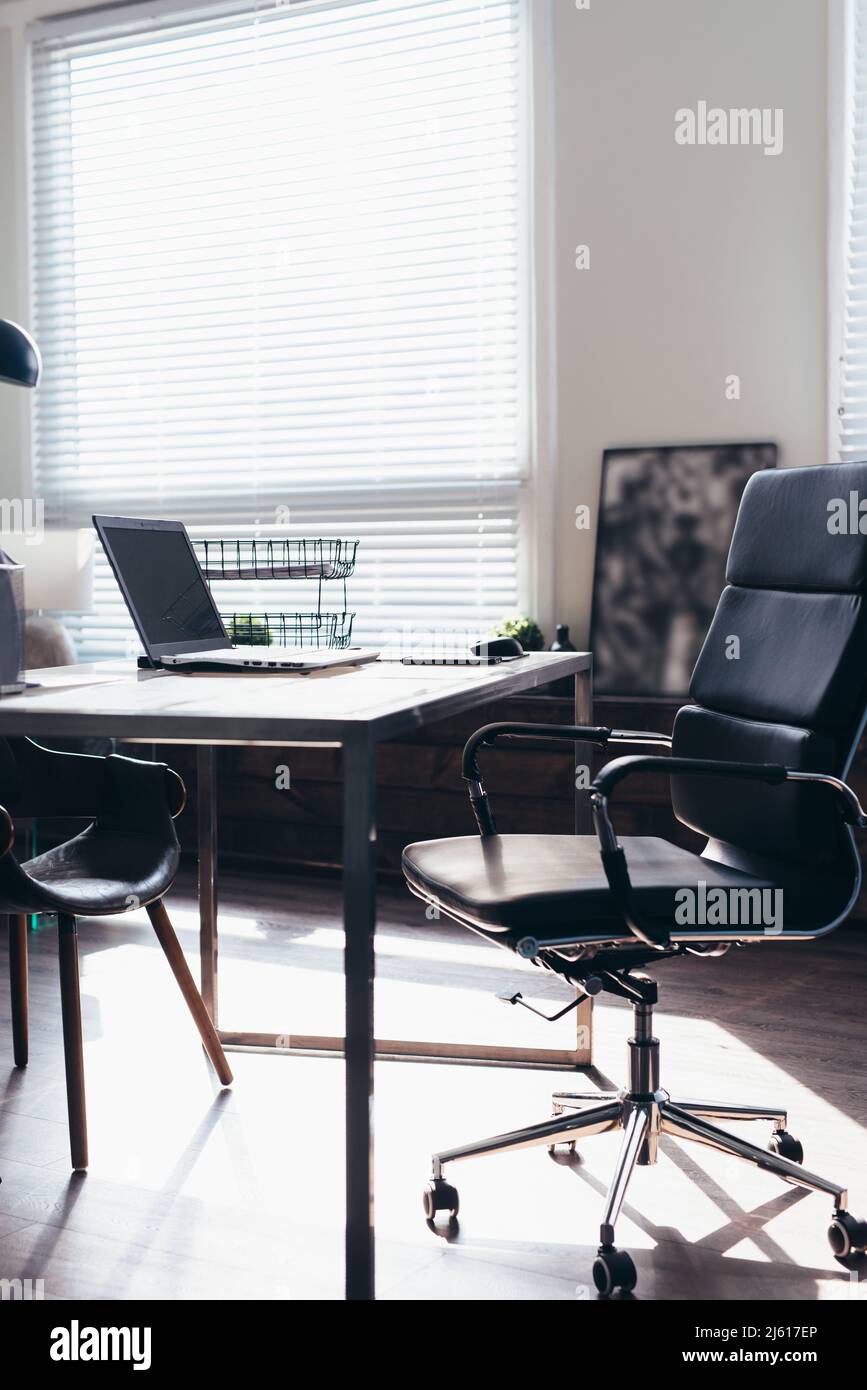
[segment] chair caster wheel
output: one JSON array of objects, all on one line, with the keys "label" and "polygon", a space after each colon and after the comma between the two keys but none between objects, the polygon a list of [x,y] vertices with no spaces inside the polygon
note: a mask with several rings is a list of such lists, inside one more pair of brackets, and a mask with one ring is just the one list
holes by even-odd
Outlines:
[{"label": "chair caster wheel", "polygon": [[548,1154],[552,1157],[567,1156],[574,1156],[576,1153],[576,1142],[574,1141],[563,1141],[559,1143],[549,1145],[547,1149]]},{"label": "chair caster wheel", "polygon": [[828,1239],[835,1257],[844,1260],[854,1255],[860,1254],[867,1250],[867,1222],[853,1217],[849,1212],[839,1212],[835,1216],[828,1230]]},{"label": "chair caster wheel", "polygon": [[592,1275],[596,1289],[602,1297],[610,1297],[615,1291],[630,1292],[634,1289],[637,1281],[637,1274],[633,1261],[627,1252],[617,1250],[614,1246],[609,1247],[601,1246],[593,1265]]},{"label": "chair caster wheel", "polygon": [[439,1178],[430,1180],[423,1193],[423,1205],[426,1219],[430,1222],[434,1221],[438,1212],[443,1211],[449,1211],[451,1220],[456,1220],[459,1209],[459,1196],[456,1188]]},{"label": "chair caster wheel", "polygon": [[777,1130],[771,1137],[767,1146],[770,1152],[797,1163],[803,1163],[804,1156],[802,1144],[785,1130]]}]

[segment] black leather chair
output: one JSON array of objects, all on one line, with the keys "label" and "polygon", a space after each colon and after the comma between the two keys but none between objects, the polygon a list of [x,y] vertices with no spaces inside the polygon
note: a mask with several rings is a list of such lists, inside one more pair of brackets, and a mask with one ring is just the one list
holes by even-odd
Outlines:
[{"label": "black leather chair", "polygon": [[[88,1155],[76,919],[145,908],[198,1029],[203,1044],[223,1086],[233,1080],[221,1043],[192,977],[162,901],[178,870],[180,848],[172,821],[184,808],[186,793],[181,777],[166,766],[115,755],[100,757],[48,750],[28,739],[0,740],[0,913],[8,915],[14,1061],[21,1068],[28,1060],[27,930],[29,913],[58,915],[61,1001],[72,1168],[87,1168]],[[49,818],[94,818],[79,835],[21,864],[13,853],[15,816]]]},{"label": "black leather chair", "polygon": [[[660,1085],[658,1044],[651,1027],[657,986],[641,967],[663,957],[723,954],[733,943],[801,947],[794,967],[804,968],[803,943],[833,930],[846,918],[858,896],[862,870],[851,827],[867,825],[864,811],[845,781],[867,714],[867,537],[854,522],[838,535],[840,504],[867,498],[867,463],[757,473],[744,491],[728,558],[727,581],[692,677],[689,703],[677,713],[671,738],[598,727],[491,724],[475,733],[464,749],[463,770],[480,835],[412,844],[403,853],[403,868],[410,890],[451,918],[575,986],[579,997],[608,990],[633,1002],[628,1087],[616,1093],[556,1093],[552,1119],[435,1155],[424,1207],[430,1222],[440,1210],[457,1216],[458,1194],[442,1173],[455,1160],[534,1145],[555,1146],[604,1131],[623,1129],[620,1159],[606,1199],[593,1275],[600,1294],[633,1289],[637,1277],[631,1257],[614,1246],[614,1228],[634,1166],[654,1163],[660,1132],[709,1145],[833,1198],[829,1238],[835,1257],[847,1264],[864,1259],[867,1223],[850,1215],[845,1187],[804,1170],[800,1143],[787,1132],[785,1108],[726,1102],[674,1102]],[[500,739],[528,738],[590,741],[601,747],[667,743],[671,756],[621,756],[603,767],[589,789],[596,836],[498,835],[477,762],[480,751]],[[648,771],[669,775],[673,808],[680,821],[708,838],[700,855],[651,837],[617,837],[608,805],[623,779]],[[768,1120],[775,1126],[767,1150],[744,1141],[714,1124],[714,1120]]]}]

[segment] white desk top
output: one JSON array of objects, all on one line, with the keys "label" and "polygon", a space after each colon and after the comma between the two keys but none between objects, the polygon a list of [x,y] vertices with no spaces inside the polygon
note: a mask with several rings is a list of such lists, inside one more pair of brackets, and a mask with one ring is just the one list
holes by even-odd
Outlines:
[{"label": "white desk top", "polygon": [[338,743],[361,738],[378,742],[486,702],[533,689],[555,679],[591,669],[590,653],[533,653],[521,660],[490,667],[408,666],[393,662],[379,662],[353,668],[338,668],[304,675],[248,671],[200,674],[139,670],[133,660],[93,663],[35,671],[30,677],[40,684],[18,695],[0,698],[0,736],[99,736],[183,743],[285,744],[292,741]]}]

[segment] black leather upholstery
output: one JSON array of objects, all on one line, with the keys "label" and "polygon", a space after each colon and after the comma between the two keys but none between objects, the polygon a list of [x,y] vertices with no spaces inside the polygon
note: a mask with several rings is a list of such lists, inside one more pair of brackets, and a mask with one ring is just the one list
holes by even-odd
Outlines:
[{"label": "black leather upholstery", "polygon": [[745,587],[811,592],[867,593],[867,519],[864,532],[837,534],[830,530],[831,504],[841,499],[848,504],[852,492],[865,501],[865,463],[846,463],[807,468],[761,471],[751,477],[744,492],[728,556],[726,576],[728,583]]},{"label": "black leather upholstery", "polygon": [[175,877],[179,862],[179,846],[172,819],[172,786],[166,766],[113,755],[103,758],[48,751],[29,740],[0,741],[0,801],[12,815],[92,818],[92,824],[72,839],[20,865],[11,850],[0,859],[0,913],[61,912],[92,915],[122,912],[162,897]]},{"label": "black leather upholstery", "polygon": [[[570,937],[602,931],[617,935],[626,934],[612,903],[595,836],[499,835],[483,839],[477,836],[435,840],[409,845],[403,852],[403,871],[409,883],[445,907],[465,912],[493,932],[551,936],[560,931]],[[674,915],[676,890],[706,884],[707,888],[773,888],[774,880],[743,873],[704,859],[657,837],[622,837],[633,887],[644,913],[670,923]]]},{"label": "black leather upholstery", "polygon": [[727,586],[722,595],[695,669],[689,692],[697,704],[726,713],[775,724],[780,723],[847,735],[855,716],[863,706],[867,644],[867,608],[861,595],[804,593]]},{"label": "black leather upholstery", "polygon": [[[785,860],[791,858],[792,847],[800,847],[800,861],[827,865],[838,857],[841,845],[838,818],[831,813],[827,792],[819,787],[804,787],[789,783],[774,787],[756,781],[746,788],[745,784],[696,776],[671,778],[672,807],[680,821],[701,834],[736,843],[759,854]],[[769,724],[733,717],[694,706],[686,706],[677,713],[674,728],[674,746],[680,756],[707,757],[711,747],[716,758],[726,761],[769,762],[802,771],[822,772],[838,767],[837,748],[831,736],[783,724]]]},{"label": "black leather upholstery", "polygon": [[[762,472],[751,477],[742,497],[727,564],[728,580],[693,674],[690,691],[695,706],[680,711],[675,721],[672,752],[678,755],[780,762],[794,769],[843,775],[857,739],[867,702],[867,535],[835,532],[836,503],[844,503],[848,521],[850,494],[867,500],[867,463]],[[841,854],[844,841],[822,790],[791,784],[776,787],[735,785],[692,778],[672,778],[672,805],[679,819],[696,830],[737,847],[793,863],[828,864]]]},{"label": "black leather upholstery", "polygon": [[94,825],[77,837],[21,865],[20,871],[26,883],[17,901],[11,901],[15,886],[4,884],[3,911],[60,911],[87,916],[123,912],[161,898],[173,881],[179,865],[178,843],[135,834],[104,834]]}]

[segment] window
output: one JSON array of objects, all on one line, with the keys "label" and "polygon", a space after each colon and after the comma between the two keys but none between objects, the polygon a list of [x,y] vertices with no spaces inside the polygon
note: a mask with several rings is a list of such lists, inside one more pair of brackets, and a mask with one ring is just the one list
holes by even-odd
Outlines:
[{"label": "window", "polygon": [[[520,502],[528,477],[527,295],[523,17],[519,0],[351,0],[335,4],[235,4],[189,10],[157,4],[46,21],[32,31],[33,322],[44,357],[44,382],[34,401],[34,480],[50,523],[87,526],[94,511],[183,519],[193,535],[321,535],[362,540],[348,599],[359,615],[354,635],[381,644],[397,631],[454,628],[477,632],[519,604]],[[82,658],[129,651],[130,627],[109,570],[98,569],[96,612],[79,623]],[[217,592],[222,608],[299,608],[297,588],[246,584]]]},{"label": "window", "polygon": [[839,70],[831,75],[832,96],[840,100],[837,125],[832,127],[832,167],[837,187],[832,188],[831,371],[831,451],[841,462],[867,458],[867,0],[848,0],[840,9],[839,49],[831,55]]}]

